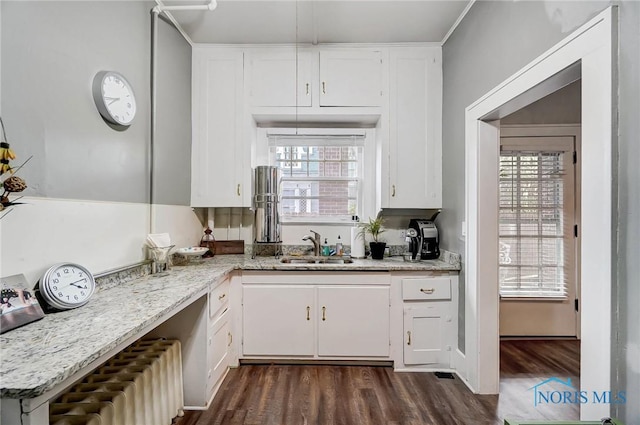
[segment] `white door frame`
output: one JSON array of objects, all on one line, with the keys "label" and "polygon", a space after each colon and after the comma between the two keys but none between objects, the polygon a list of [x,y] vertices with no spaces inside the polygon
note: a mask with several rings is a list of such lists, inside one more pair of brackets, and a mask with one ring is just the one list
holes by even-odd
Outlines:
[{"label": "white door frame", "polygon": [[[582,280],[581,363],[581,391],[608,391],[611,386],[611,291],[614,274],[612,259],[616,244],[613,197],[615,190],[613,160],[616,156],[616,128],[617,102],[615,88],[617,84],[617,9],[611,6],[467,108],[465,122],[466,258],[466,295],[465,308],[466,372],[463,377],[474,391],[483,394],[496,394],[499,390],[499,325],[498,264],[498,194],[499,122],[495,120],[531,103],[567,84],[565,72],[580,63],[582,83],[582,183],[581,276]],[[581,420],[596,420],[610,413],[608,404],[581,404]]]}]

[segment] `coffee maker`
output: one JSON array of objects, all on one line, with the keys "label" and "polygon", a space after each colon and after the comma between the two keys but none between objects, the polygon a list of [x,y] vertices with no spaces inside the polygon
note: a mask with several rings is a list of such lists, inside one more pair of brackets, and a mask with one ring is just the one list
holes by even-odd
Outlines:
[{"label": "coffee maker", "polygon": [[412,259],[419,259],[423,260],[436,259],[440,257],[438,230],[433,221],[434,217],[430,220],[426,219],[411,219],[409,225],[407,232],[407,236],[409,239],[409,248],[412,254]]}]

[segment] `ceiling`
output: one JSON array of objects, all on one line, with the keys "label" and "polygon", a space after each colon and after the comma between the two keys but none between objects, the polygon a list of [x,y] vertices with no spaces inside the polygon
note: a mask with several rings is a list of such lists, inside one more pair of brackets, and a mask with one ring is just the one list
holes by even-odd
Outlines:
[{"label": "ceiling", "polygon": [[[170,14],[193,43],[251,44],[292,43],[374,43],[441,42],[474,0],[353,0],[218,0],[218,7],[213,11],[171,11]],[[206,4],[206,0],[166,0],[165,5]]]}]

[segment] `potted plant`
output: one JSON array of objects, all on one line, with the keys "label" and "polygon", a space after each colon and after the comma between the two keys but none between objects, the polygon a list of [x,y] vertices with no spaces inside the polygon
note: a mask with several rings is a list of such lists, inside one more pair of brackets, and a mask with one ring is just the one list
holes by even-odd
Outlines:
[{"label": "potted plant", "polygon": [[380,217],[374,219],[370,218],[369,219],[368,223],[363,223],[360,225],[363,236],[370,233],[372,241],[369,243],[370,247],[372,259],[383,259],[386,246],[386,242],[380,240],[380,234],[386,230],[383,227],[384,220]]}]

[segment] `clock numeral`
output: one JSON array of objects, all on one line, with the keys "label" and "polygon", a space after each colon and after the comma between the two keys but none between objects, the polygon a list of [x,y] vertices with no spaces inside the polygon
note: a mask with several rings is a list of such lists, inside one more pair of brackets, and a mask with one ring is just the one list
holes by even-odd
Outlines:
[{"label": "clock numeral", "polygon": [[78,296],[76,295],[74,295],[74,299],[77,300],[78,300]]},{"label": "clock numeral", "polygon": [[81,271],[79,274],[79,277],[82,277],[83,275],[83,274]]},{"label": "clock numeral", "polygon": [[56,284],[59,283],[59,279],[55,278],[52,280],[54,284],[55,282]]},{"label": "clock numeral", "polygon": [[63,293],[62,292],[58,292],[58,297],[63,297]]},{"label": "clock numeral", "polygon": [[52,288],[54,291],[58,290],[57,286],[52,286]]},{"label": "clock numeral", "polygon": [[69,272],[69,270],[70,269],[67,268],[63,269],[63,272],[66,274],[70,273]]},{"label": "clock numeral", "polygon": [[67,298],[68,301],[70,298],[70,296],[69,295],[66,296]]},{"label": "clock numeral", "polygon": [[[84,291],[80,291],[80,294],[83,296],[85,296],[85,292]],[[86,287],[85,288],[86,290]]]},{"label": "clock numeral", "polygon": [[59,278],[61,276],[59,272],[56,273]]}]

